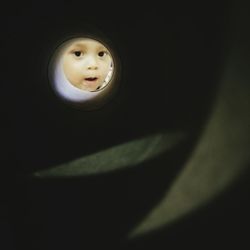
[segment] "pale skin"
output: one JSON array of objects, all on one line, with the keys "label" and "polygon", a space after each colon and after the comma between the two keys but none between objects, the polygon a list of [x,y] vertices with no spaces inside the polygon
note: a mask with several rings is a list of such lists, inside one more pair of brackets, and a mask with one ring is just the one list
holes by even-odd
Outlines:
[{"label": "pale skin", "polygon": [[63,70],[67,79],[71,84],[80,89],[88,91],[94,91],[98,90],[103,83],[110,70],[112,59],[110,53],[106,47],[99,42],[95,40],[87,38],[81,38],[75,40],[67,47],[63,56]]}]

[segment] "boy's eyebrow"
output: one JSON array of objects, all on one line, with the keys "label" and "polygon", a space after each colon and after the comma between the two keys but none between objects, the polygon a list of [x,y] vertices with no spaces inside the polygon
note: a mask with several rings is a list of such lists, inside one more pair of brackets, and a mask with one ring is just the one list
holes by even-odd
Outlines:
[{"label": "boy's eyebrow", "polygon": [[98,50],[103,50],[108,51],[108,49],[102,45],[99,45]]},{"label": "boy's eyebrow", "polygon": [[85,45],[81,43],[77,43],[72,45],[72,46],[75,45],[73,46],[78,46],[85,47]]},{"label": "boy's eyebrow", "polygon": [[69,49],[71,49],[75,47],[86,48],[86,46],[85,45],[80,43],[75,43],[77,44],[72,44]]}]

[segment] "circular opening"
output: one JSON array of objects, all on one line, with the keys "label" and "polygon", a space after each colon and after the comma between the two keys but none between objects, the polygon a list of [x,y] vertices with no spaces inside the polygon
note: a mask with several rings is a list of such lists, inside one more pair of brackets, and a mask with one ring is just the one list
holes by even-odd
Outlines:
[{"label": "circular opening", "polygon": [[51,59],[49,67],[49,79],[52,86],[57,95],[62,99],[72,104],[75,106],[87,109],[94,109],[103,105],[113,93],[116,85],[117,85],[117,70],[118,66],[117,59],[115,59],[114,53],[107,44],[99,40],[88,37],[78,37],[67,40],[59,46],[54,53]]}]

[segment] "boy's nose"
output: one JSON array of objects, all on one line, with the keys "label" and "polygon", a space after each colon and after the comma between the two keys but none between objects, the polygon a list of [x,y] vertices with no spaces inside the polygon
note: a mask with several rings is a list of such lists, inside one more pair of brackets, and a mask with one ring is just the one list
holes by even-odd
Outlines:
[{"label": "boy's nose", "polygon": [[94,64],[90,65],[88,67],[89,70],[97,70],[98,68],[98,66]]},{"label": "boy's nose", "polygon": [[89,57],[89,59],[87,67],[88,70],[97,70],[98,68],[98,66],[95,58],[93,57]]}]

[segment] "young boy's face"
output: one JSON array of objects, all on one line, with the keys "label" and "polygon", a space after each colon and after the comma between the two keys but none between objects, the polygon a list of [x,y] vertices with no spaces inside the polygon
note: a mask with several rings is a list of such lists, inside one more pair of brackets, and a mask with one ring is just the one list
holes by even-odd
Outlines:
[{"label": "young boy's face", "polygon": [[104,81],[111,68],[112,59],[109,51],[98,41],[87,38],[81,38],[83,39],[78,39],[71,43],[65,51],[63,58],[63,70],[67,79],[68,79],[71,84],[80,89],[90,91],[95,91]]}]

